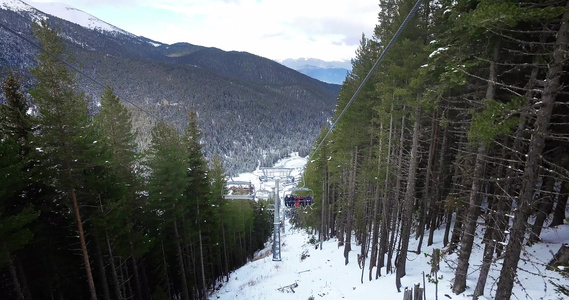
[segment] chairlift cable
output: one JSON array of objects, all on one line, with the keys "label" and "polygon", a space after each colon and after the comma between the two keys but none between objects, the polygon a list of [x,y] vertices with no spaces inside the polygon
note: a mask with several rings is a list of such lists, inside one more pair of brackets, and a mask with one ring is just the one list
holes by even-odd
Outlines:
[{"label": "chairlift cable", "polygon": [[417,0],[414,6],[411,10],[390,41],[375,63],[366,76],[353,95],[336,120],[332,125],[329,130],[316,148],[308,158],[308,162],[320,148],[326,139],[330,134],[337,124],[338,122],[350,106],[356,97],[370,78],[373,73],[385,56],[388,51],[398,38],[411,19],[419,8],[423,0]]}]

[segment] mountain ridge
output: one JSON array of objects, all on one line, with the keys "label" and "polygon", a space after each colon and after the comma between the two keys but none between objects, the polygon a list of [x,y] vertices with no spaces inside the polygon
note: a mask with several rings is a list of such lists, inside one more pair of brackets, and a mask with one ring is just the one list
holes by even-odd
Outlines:
[{"label": "mountain ridge", "polygon": [[298,59],[283,59],[280,63],[301,73],[321,81],[334,84],[342,84],[344,81],[347,75],[351,70],[351,61],[326,61],[314,58],[300,58]]},{"label": "mountain ridge", "polygon": [[[72,52],[76,61],[80,63],[82,72],[103,84],[111,86],[124,101],[141,107],[155,114],[156,118],[150,117],[135,111],[135,126],[139,134],[139,148],[144,149],[149,141],[149,132],[155,119],[164,119],[182,130],[186,123],[188,110],[195,109],[199,114],[204,143],[204,152],[208,158],[221,154],[229,172],[234,173],[255,168],[258,164],[269,165],[292,151],[307,155],[323,124],[330,120],[340,86],[318,81],[271,60],[245,52],[227,51],[185,43],[162,44],[140,36],[95,30],[43,13],[35,9],[7,9],[6,2],[24,7],[23,2],[15,0],[1,0],[0,13],[3,18],[2,23],[30,40],[34,40],[30,25],[40,19],[46,19],[52,28],[59,28],[68,50]],[[23,74],[26,88],[34,84],[28,70],[35,65],[35,57],[39,50],[0,28],[1,35],[0,72],[2,76],[11,69]],[[78,83],[91,101],[90,108],[95,114],[98,110],[97,101],[101,96],[103,88],[82,75]]]},{"label": "mountain ridge", "polygon": [[63,3],[53,2],[29,2],[34,4],[33,5],[27,4],[45,13],[76,24],[92,30],[106,32],[112,34],[117,33],[134,36],[135,35],[119,28],[96,17],[84,11]]}]

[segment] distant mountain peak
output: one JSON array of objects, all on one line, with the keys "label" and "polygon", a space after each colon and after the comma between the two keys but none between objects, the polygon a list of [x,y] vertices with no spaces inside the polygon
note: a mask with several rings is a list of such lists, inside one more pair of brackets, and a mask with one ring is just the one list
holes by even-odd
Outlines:
[{"label": "distant mountain peak", "polygon": [[314,58],[302,58],[294,59],[290,58],[280,61],[280,63],[288,67],[306,75],[321,81],[334,84],[342,84],[351,69],[351,61],[326,61]]},{"label": "distant mountain peak", "polygon": [[351,70],[351,61],[347,60],[335,61],[327,61],[315,58],[297,58],[295,59],[289,58],[280,61],[280,63],[290,68],[297,70],[304,67],[309,66],[317,67],[325,69],[332,68],[339,68],[349,70]]}]

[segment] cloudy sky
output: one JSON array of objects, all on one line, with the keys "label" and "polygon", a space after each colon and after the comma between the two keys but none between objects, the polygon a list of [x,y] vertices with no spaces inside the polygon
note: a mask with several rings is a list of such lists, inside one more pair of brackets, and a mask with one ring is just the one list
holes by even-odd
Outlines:
[{"label": "cloudy sky", "polygon": [[59,2],[68,4],[127,31],[165,43],[186,42],[202,46],[215,47],[225,50],[245,51],[276,60],[288,58],[317,58],[329,61],[353,59],[363,32],[369,38],[377,22],[378,0],[54,0],[32,0],[36,2]]}]

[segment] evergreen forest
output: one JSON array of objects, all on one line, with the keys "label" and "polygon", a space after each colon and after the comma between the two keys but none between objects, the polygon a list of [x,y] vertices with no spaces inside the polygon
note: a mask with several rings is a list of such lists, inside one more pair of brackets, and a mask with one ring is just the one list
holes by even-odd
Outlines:
[{"label": "evergreen forest", "polygon": [[[458,256],[452,286],[454,293],[464,294],[468,280],[477,280],[472,297],[477,300],[494,279],[496,299],[510,299],[524,259],[526,245],[540,242],[540,230],[565,223],[569,188],[569,48],[569,1],[565,0],[425,0],[366,84],[360,85],[415,4],[414,0],[379,0],[378,22],[371,37],[362,36],[350,74],[341,87],[332,128],[324,126],[310,153],[304,176],[305,185],[314,191],[315,204],[304,214],[295,215],[293,222],[299,227],[317,229],[320,240],[337,239],[347,265],[353,241],[361,246],[362,282],[374,280],[386,273],[395,273],[395,288],[402,289],[400,281],[406,274],[409,253],[422,253],[422,245],[432,246],[435,229],[444,230],[444,248],[432,255],[435,262],[454,252]],[[189,109],[183,127],[153,118],[147,150],[139,151],[133,126],[133,110],[125,106],[110,86],[100,94],[100,112],[93,114],[76,74],[55,57],[74,62],[59,33],[44,22],[33,26],[34,35],[43,48],[32,71],[35,84],[29,88],[13,72],[1,80],[6,103],[0,107],[0,299],[204,299],[228,277],[231,271],[248,262],[271,234],[272,217],[265,201],[223,200],[226,175],[220,156],[205,160],[198,113]],[[471,261],[472,247],[483,247],[483,262]],[[500,278],[488,278],[488,271],[499,260]],[[480,269],[479,278],[469,278],[474,265]],[[417,248],[409,249],[410,239],[418,239]],[[558,286],[561,293],[568,287]]]},{"label": "evergreen forest", "polygon": [[[111,86],[132,114],[132,122],[138,152],[149,148],[152,128],[158,120],[172,124],[182,133],[188,122],[188,111],[194,111],[198,114],[204,154],[209,161],[219,155],[229,176],[252,170],[259,166],[267,167],[294,152],[306,157],[322,125],[332,117],[340,85],[321,82],[269,59],[245,52],[229,51],[186,43],[165,44],[115,28],[111,31],[91,29],[45,13],[19,0],[1,0],[0,5],[0,77],[5,77],[8,72],[18,74],[25,94],[38,83],[30,70],[36,66],[40,48],[32,31],[32,24],[44,19],[51,28],[57,29],[67,50],[73,54],[75,61],[67,61],[76,74],[79,91],[84,93],[89,102],[88,107],[89,114],[96,115],[101,107],[100,101],[106,85]],[[4,95],[0,92],[0,104],[6,103]]]},{"label": "evergreen forest", "polygon": [[[315,191],[315,209],[294,221],[298,224],[317,228],[322,240],[334,238],[344,247],[345,264],[354,241],[361,246],[362,282],[376,279],[384,273],[395,273],[395,288],[401,289],[400,279],[405,276],[410,253],[421,254],[423,245],[432,245],[434,230],[444,230],[444,247],[437,255],[436,262],[453,252],[458,255],[452,287],[454,293],[461,294],[467,289],[467,280],[475,280],[473,299],[478,299],[490,283],[495,287],[495,299],[511,299],[513,284],[524,284],[518,277],[525,256],[524,245],[540,242],[540,233],[545,226],[556,226],[566,222],[566,207],[569,194],[569,63],[569,0],[518,1],[506,0],[423,1],[420,7],[353,102],[351,98],[417,1],[411,0],[382,0],[373,37],[362,36],[351,73],[342,85],[332,131],[325,126],[313,148],[305,173],[306,184]],[[482,240],[483,261],[470,261],[474,241]],[[500,262],[500,277],[488,279],[488,271],[496,261]],[[479,278],[468,278],[474,267],[480,270]],[[418,248],[409,249],[409,239],[418,240]]]},{"label": "evergreen forest", "polygon": [[[100,112],[94,116],[88,113],[88,99],[79,88],[76,75],[63,62],[74,61],[57,30],[50,29],[46,22],[34,25],[34,34],[44,49],[37,58],[38,64],[31,71],[37,83],[29,91],[22,88],[21,79],[12,73],[3,79],[2,89],[7,102],[0,109],[0,299],[206,299],[209,292],[229,277],[230,272],[253,258],[255,251],[262,248],[270,233],[272,218],[263,201],[236,200],[229,202],[223,198],[226,174],[220,157],[216,156],[209,163],[204,157],[196,111],[189,111],[185,130],[181,132],[172,125],[157,119],[151,131],[152,139],[147,151],[138,153],[132,126],[132,114],[109,86],[102,94]],[[34,105],[26,97],[30,94]]]}]

